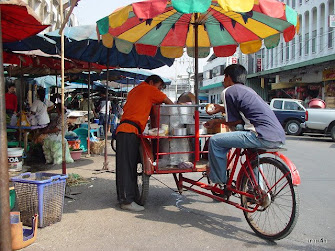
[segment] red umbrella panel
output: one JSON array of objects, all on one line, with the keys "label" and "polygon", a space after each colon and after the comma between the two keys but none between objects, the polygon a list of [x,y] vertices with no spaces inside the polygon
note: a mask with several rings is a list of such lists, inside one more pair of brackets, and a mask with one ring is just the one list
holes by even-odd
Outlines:
[{"label": "red umbrella panel", "polygon": [[32,9],[25,3],[19,0],[12,0],[10,1],[0,2],[1,17],[2,33],[2,42],[12,42],[22,40],[26,38],[34,35],[42,31],[50,25],[43,25]]},{"label": "red umbrella panel", "polygon": [[[33,54],[15,53],[7,52],[3,52],[3,61],[6,65],[7,64],[15,65],[23,67],[38,68],[46,68],[54,70],[60,70],[61,68],[61,63],[60,58],[52,56],[44,56]],[[75,63],[69,60],[65,60],[65,69],[81,68],[82,66],[79,62]]]}]

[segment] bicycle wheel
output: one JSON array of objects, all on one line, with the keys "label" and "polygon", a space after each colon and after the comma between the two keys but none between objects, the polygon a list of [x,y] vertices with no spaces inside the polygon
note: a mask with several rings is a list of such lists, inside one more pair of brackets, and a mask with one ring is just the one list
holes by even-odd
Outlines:
[{"label": "bicycle wheel", "polygon": [[286,237],[291,233],[297,221],[299,210],[299,197],[296,186],[293,186],[292,182],[291,175],[284,176],[289,172],[288,168],[279,161],[272,158],[267,157],[259,159],[261,160],[251,163],[261,191],[260,195],[252,184],[251,180],[245,175],[242,177],[241,190],[255,195],[255,198],[250,198],[241,194],[241,202],[242,206],[251,210],[259,205],[258,209],[252,213],[244,211],[244,215],[249,225],[257,235],[264,239],[273,240],[278,240]]},{"label": "bicycle wheel", "polygon": [[144,173],[143,163],[143,157],[142,150],[140,147],[140,161],[137,165],[137,192],[135,202],[140,205],[144,206],[146,202],[149,192],[149,183],[150,175],[148,175]]},{"label": "bicycle wheel", "polygon": [[116,153],[116,139],[112,139],[111,142],[111,146],[114,152]]}]

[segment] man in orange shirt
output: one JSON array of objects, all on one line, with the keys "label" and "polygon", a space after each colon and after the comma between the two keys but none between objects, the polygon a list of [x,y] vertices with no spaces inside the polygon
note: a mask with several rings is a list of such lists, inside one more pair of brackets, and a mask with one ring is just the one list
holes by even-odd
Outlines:
[{"label": "man in orange shirt", "polygon": [[124,113],[123,113],[120,124],[117,129],[117,133],[116,174],[116,183],[118,200],[122,209],[133,211],[140,211],[144,210],[144,206],[138,205],[135,201],[138,193],[137,189],[137,165],[139,154],[139,140],[138,136],[145,128],[153,104],[159,104],[163,103],[168,104],[174,104],[161,90],[165,84],[159,76],[155,75],[151,75],[143,82],[131,90],[128,95],[126,104],[123,108]]}]

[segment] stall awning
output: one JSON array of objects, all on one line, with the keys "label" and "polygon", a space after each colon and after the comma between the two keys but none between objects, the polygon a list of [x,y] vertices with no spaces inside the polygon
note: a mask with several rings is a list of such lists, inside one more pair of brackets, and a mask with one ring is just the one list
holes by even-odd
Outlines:
[{"label": "stall awning", "polygon": [[206,90],[220,87],[224,87],[222,86],[222,82],[218,82],[220,83],[217,83],[209,85],[204,86],[199,89],[201,90]]},{"label": "stall awning", "polygon": [[309,84],[305,83],[299,83],[283,82],[278,82],[280,83],[275,83],[271,84],[271,89],[273,90],[282,89],[289,88],[293,88],[297,86],[304,86]]}]

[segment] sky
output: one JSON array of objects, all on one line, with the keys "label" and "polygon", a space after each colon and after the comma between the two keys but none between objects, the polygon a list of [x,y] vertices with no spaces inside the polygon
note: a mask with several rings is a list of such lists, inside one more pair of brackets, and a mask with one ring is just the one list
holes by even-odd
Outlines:
[{"label": "sky", "polygon": [[[126,0],[80,0],[77,7],[76,6],[73,12],[76,16],[78,20],[80,25],[85,25],[94,24],[100,19],[110,14],[116,9],[138,1]],[[166,78],[175,79],[179,75],[187,75],[188,73],[187,68],[194,68],[188,66],[193,65],[193,59],[188,57],[189,56],[185,56],[180,59],[176,59],[174,64],[171,67],[165,66],[151,71],[155,74],[161,75],[161,76]],[[199,59],[199,72],[202,72],[202,68],[206,61],[205,59]]]}]

